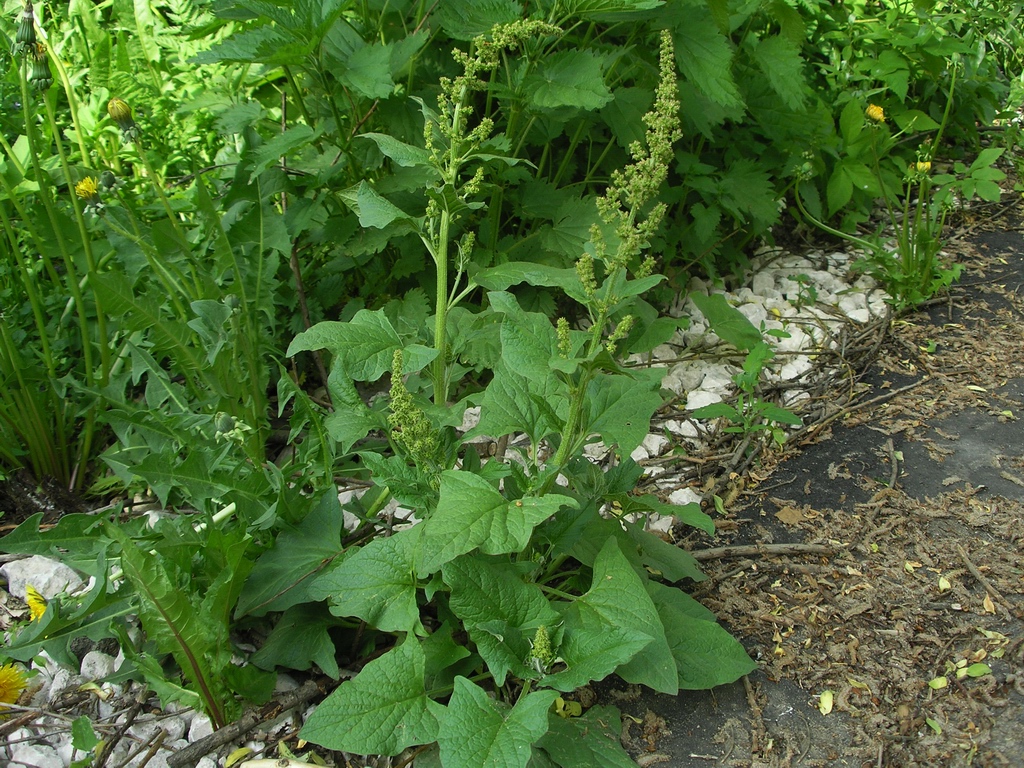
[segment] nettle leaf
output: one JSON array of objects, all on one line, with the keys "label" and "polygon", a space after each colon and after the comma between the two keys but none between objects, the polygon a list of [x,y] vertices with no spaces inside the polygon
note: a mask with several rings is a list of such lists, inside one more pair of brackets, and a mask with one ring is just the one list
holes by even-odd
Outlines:
[{"label": "nettle leaf", "polygon": [[349,557],[338,567],[316,579],[310,590],[312,599],[328,599],[334,615],[358,617],[371,626],[386,632],[415,632],[423,634],[416,598],[417,582],[415,575],[415,560],[420,534],[416,529],[406,529],[388,537],[378,537]]},{"label": "nettle leaf", "polygon": [[524,679],[538,676],[524,664],[531,649],[530,642],[539,626],[552,627],[560,621],[560,616],[551,606],[538,585],[522,581],[519,571],[507,562],[492,562],[479,557],[465,556],[445,564],[442,571],[444,581],[451,588],[450,607],[463,623],[498,686],[504,685],[507,673],[511,671],[517,678]]},{"label": "nettle leaf", "polygon": [[543,749],[563,768],[636,768],[636,764],[621,745],[622,728],[619,711],[613,706],[599,705],[591,708],[580,717],[567,718],[553,717],[549,719],[549,730],[537,745]]},{"label": "nettle leaf", "polygon": [[372,186],[365,181],[361,180],[359,184],[340,191],[338,195],[343,201],[357,216],[361,226],[382,229],[395,222],[411,221],[412,217],[378,193]]},{"label": "nettle leaf", "polygon": [[[659,692],[675,694],[678,690],[678,676],[663,625],[641,579],[620,550],[616,539],[610,537],[601,549],[594,563],[591,589],[574,603],[573,608],[578,611],[584,626],[593,627],[603,624],[610,628],[629,628],[644,634],[653,639],[642,651],[615,671],[628,682],[643,684]],[[566,623],[566,635],[570,633],[568,617]]]},{"label": "nettle leaf", "polygon": [[677,62],[682,73],[702,93],[714,102],[726,108],[742,107],[742,99],[731,72],[733,49],[727,37],[720,31],[707,7],[699,5],[687,5],[685,21],[677,25],[674,31],[674,41]]},{"label": "nettle leaf", "polygon": [[627,148],[635,142],[640,142],[644,140],[645,127],[642,118],[649,110],[655,97],[652,90],[639,87],[624,87],[613,90],[613,100],[601,110],[600,116],[608,126],[620,147]]},{"label": "nettle leaf", "polygon": [[587,407],[587,431],[600,435],[606,445],[617,445],[620,453],[629,454],[638,447],[648,434],[651,418],[663,401],[659,391],[661,371],[633,371],[634,376],[598,374],[592,380],[588,388]]},{"label": "nettle leaf", "polygon": [[798,45],[782,35],[775,35],[759,38],[751,53],[752,58],[763,73],[772,89],[781,99],[786,106],[793,110],[801,110],[808,94],[803,73],[803,62]]},{"label": "nettle leaf", "polygon": [[548,730],[548,710],[558,695],[556,691],[536,691],[519,700],[511,710],[499,708],[483,689],[464,677],[456,677],[454,690],[437,737],[442,764],[446,766],[472,766],[482,768],[524,768],[530,760],[532,747]]},{"label": "nettle leaf", "polygon": [[502,554],[522,550],[526,545],[535,527],[564,506],[575,507],[577,502],[568,496],[551,494],[508,501],[487,481],[471,473],[452,470],[442,472],[439,498],[436,511],[418,528],[422,536],[420,547],[421,557],[417,565],[419,576],[424,577],[439,570],[444,564],[477,548],[485,554]]},{"label": "nettle leaf", "polygon": [[440,0],[435,14],[447,36],[457,40],[469,41],[480,35],[487,35],[496,24],[505,24],[518,20],[522,17],[522,6],[512,0]]},{"label": "nettle leaf", "polygon": [[367,664],[354,680],[345,682],[321,703],[308,719],[300,732],[301,738],[330,749],[363,754],[397,755],[409,746],[434,742],[438,737],[438,717],[444,713],[444,708],[427,697],[424,685],[425,656],[418,640],[410,635],[401,645]]},{"label": "nettle leaf", "polygon": [[678,672],[678,688],[688,690],[701,690],[732,682],[756,669],[757,665],[749,656],[739,642],[717,623],[713,614],[688,595],[677,589],[648,581],[647,589],[657,607]]},{"label": "nettle leaf", "polygon": [[708,295],[694,292],[690,297],[707,320],[713,332],[739,350],[745,352],[762,342],[761,333],[744,314],[734,307],[730,305],[723,294],[715,293]]},{"label": "nettle leaf", "polygon": [[653,9],[664,5],[664,0],[561,0],[558,5],[559,9],[567,15],[580,17],[588,20],[611,21],[624,14],[634,14],[641,11]]},{"label": "nettle leaf", "polygon": [[247,615],[262,616],[271,611],[282,611],[296,604],[322,598],[313,596],[311,589],[318,574],[337,565],[344,552],[341,544],[343,516],[336,492],[332,490],[323,494],[303,520],[295,528],[283,528],[272,548],[261,555],[242,591],[236,610],[236,618]]},{"label": "nettle leaf", "polygon": [[524,83],[528,103],[536,109],[552,109],[564,107],[573,107],[588,110],[600,109],[612,100],[612,93],[604,82],[601,59],[592,52],[584,50],[569,50],[558,52],[545,58],[537,71],[527,77]]},{"label": "nettle leaf", "polygon": [[317,136],[313,129],[304,124],[298,124],[288,128],[285,132],[278,134],[258,147],[253,154],[253,165],[249,180],[250,185],[255,180],[257,176],[271,166],[277,164],[282,157],[310,144]]},{"label": "nettle leaf", "polygon": [[368,99],[384,99],[391,95],[395,87],[391,72],[392,45],[373,42],[359,47],[344,61],[345,67],[338,75],[338,81]]},{"label": "nettle leaf", "polygon": [[551,376],[550,361],[557,353],[557,334],[550,320],[544,314],[524,312],[512,294],[504,292],[489,292],[488,297],[491,307],[504,315],[500,335],[502,347],[502,358],[509,368],[533,381],[542,383]]},{"label": "nettle leaf", "polygon": [[770,225],[779,219],[779,211],[776,199],[777,193],[770,177],[758,164],[756,160],[749,158],[743,158],[731,163],[718,181],[718,189],[720,196],[720,204],[734,216],[740,220],[750,221],[763,227]]}]

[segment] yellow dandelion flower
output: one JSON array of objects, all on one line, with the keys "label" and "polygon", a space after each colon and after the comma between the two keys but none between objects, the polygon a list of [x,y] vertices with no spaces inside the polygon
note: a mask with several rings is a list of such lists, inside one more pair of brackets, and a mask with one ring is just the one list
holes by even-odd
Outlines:
[{"label": "yellow dandelion flower", "polygon": [[47,599],[31,585],[26,585],[26,602],[29,607],[32,621],[38,620],[45,614],[47,607]]},{"label": "yellow dandelion flower", "polygon": [[99,190],[97,178],[90,176],[83,179],[75,185],[75,191],[78,197],[87,201],[91,200],[99,196]]},{"label": "yellow dandelion flower", "polygon": [[[12,664],[0,665],[0,703],[16,703],[26,686],[26,679],[22,670],[18,667]],[[0,712],[6,711],[6,707],[0,706]]]},{"label": "yellow dandelion flower", "polygon": [[865,111],[865,115],[871,120],[878,123],[884,123],[886,118],[883,108],[874,104],[870,104]]},{"label": "yellow dandelion flower", "polygon": [[918,173],[925,174],[929,172],[931,168],[931,161],[918,161],[915,166]]}]

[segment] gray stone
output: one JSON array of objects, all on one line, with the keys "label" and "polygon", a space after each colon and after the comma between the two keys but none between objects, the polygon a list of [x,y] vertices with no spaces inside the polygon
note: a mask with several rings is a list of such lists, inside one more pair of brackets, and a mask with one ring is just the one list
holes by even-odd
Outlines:
[{"label": "gray stone", "polygon": [[31,585],[45,598],[50,599],[64,592],[74,592],[84,586],[83,580],[69,567],[58,561],[38,555],[10,562],[0,567],[0,573],[8,580],[8,592],[24,600],[26,596],[26,585]]},{"label": "gray stone", "polygon": [[115,670],[115,659],[111,656],[100,651],[93,650],[87,653],[82,660],[80,671],[81,674],[86,680],[93,681],[101,680],[113,674]]},{"label": "gray stone", "polygon": [[201,739],[213,733],[213,727],[208,715],[197,713],[193,718],[188,731],[188,741],[192,743]]},{"label": "gray stone", "polygon": [[10,748],[11,756],[10,768],[19,768],[23,766],[27,768],[65,768],[63,760],[53,748],[44,744],[35,744],[28,742],[14,743]]}]

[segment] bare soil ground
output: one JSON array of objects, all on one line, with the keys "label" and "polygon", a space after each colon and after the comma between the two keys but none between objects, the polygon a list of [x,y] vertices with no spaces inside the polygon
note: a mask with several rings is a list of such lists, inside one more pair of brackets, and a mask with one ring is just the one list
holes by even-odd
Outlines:
[{"label": "bare soil ground", "polygon": [[[689,539],[689,548],[715,547],[704,560],[710,578],[693,589],[763,665],[759,672],[732,686],[666,698],[616,685],[600,689],[633,717],[622,735],[641,765],[702,766],[1024,766],[1024,310],[1024,238],[1014,218],[980,223],[951,247],[966,270],[949,297],[894,323],[873,365],[850,379],[848,396],[836,396],[827,417],[806,431],[784,458],[765,457],[722,487],[738,488],[713,540]],[[992,672],[974,678],[956,671],[984,663]],[[834,699],[829,715],[818,709],[827,690]],[[944,677],[944,688],[928,685]]]}]

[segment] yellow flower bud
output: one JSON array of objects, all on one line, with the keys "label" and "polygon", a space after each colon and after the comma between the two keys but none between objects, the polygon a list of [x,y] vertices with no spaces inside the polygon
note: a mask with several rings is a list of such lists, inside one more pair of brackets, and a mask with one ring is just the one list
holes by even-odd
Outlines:
[{"label": "yellow flower bud", "polygon": [[865,115],[871,120],[878,123],[882,123],[885,122],[885,114],[883,108],[874,104],[870,104],[865,111]]},{"label": "yellow flower bud", "polygon": [[931,168],[931,161],[917,161],[915,167],[917,172],[923,174],[928,173]]}]

